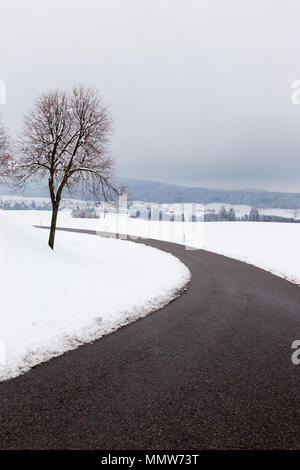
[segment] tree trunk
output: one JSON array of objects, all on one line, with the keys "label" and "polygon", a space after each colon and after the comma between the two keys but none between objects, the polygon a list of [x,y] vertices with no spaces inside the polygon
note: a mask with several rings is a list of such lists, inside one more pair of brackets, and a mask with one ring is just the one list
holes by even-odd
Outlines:
[{"label": "tree trunk", "polygon": [[54,204],[53,206],[52,213],[51,226],[50,231],[48,244],[51,249],[53,250],[54,248],[54,244],[56,228],[58,211],[59,207],[59,204]]}]

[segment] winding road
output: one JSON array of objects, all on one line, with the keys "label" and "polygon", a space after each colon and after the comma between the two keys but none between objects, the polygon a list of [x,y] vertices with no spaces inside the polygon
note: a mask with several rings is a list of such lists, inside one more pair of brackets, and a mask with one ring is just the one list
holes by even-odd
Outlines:
[{"label": "winding road", "polygon": [[172,253],[185,263],[193,274],[189,289],[181,296],[162,309],[99,340],[40,365],[20,377],[0,384],[0,449],[145,449],[149,450],[170,449],[300,449],[300,367],[291,363],[291,343],[300,337],[300,288],[259,268],[226,257],[201,250],[185,250],[183,246],[161,241],[140,240],[144,243]]}]

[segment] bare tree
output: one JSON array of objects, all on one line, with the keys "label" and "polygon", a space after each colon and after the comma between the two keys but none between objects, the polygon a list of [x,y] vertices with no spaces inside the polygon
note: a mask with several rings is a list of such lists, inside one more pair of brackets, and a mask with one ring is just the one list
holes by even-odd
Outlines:
[{"label": "bare tree", "polygon": [[2,183],[6,183],[8,178],[11,176],[12,170],[12,160],[10,150],[10,143],[8,135],[4,126],[3,126],[0,121],[0,182]]},{"label": "bare tree", "polygon": [[20,158],[18,164],[18,181],[22,185],[35,179],[47,177],[52,207],[52,218],[48,244],[53,250],[59,206],[64,189],[71,191],[81,186],[84,191],[98,200],[102,196],[106,201],[114,194],[118,194],[118,190],[112,182],[113,170],[113,160],[107,148],[108,140],[111,130],[112,122],[110,114],[96,90],[82,87],[74,87],[70,94],[58,91],[44,94],[38,99],[31,113],[25,117],[24,131],[21,140]]}]

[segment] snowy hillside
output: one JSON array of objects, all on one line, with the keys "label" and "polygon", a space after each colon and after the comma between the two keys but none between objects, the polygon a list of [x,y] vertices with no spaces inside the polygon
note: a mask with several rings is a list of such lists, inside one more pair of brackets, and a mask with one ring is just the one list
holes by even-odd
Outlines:
[{"label": "snowy hillside", "polygon": [[[63,232],[58,232],[56,249],[53,254],[47,247],[47,231],[32,228],[32,224],[49,225],[51,212],[30,210],[32,211],[0,211],[0,276],[1,288],[0,311],[0,380],[18,375],[36,364],[101,336],[160,307],[174,297],[178,291],[188,282],[189,272],[174,256],[131,242]],[[167,240],[186,245],[186,249],[200,248],[232,257],[255,265],[300,284],[300,255],[298,244],[300,237],[300,224],[252,222],[210,222],[202,223],[149,221],[111,214],[99,219],[73,219],[68,211],[60,211],[57,226],[81,228],[114,232],[150,238]]]},{"label": "snowy hillside", "polygon": [[[300,284],[300,252],[299,248],[300,232],[300,224],[253,222],[208,222],[202,223],[149,221],[110,214],[103,219],[73,219],[68,211],[59,213],[58,225],[66,227],[72,227],[124,233],[149,238],[167,240],[218,253],[241,260],[270,271],[295,283]],[[21,215],[34,223],[49,224],[50,216],[48,212],[25,212]]]},{"label": "snowy hillside", "polygon": [[174,298],[189,280],[189,270],[177,259],[171,255],[149,247],[131,242],[63,232],[57,233],[56,251],[52,252],[47,245],[47,232],[31,226],[32,218],[29,214],[34,215],[37,223],[42,213],[35,211],[0,211],[0,280],[1,286],[0,309],[0,380],[10,378],[28,370],[35,365],[76,347],[82,343],[89,342],[157,309]]}]

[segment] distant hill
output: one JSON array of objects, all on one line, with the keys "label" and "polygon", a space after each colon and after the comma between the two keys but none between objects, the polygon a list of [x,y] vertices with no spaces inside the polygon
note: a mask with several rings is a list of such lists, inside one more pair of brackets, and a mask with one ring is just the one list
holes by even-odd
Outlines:
[{"label": "distant hill", "polygon": [[27,186],[25,190],[17,192],[18,191],[9,189],[5,186],[0,186],[0,195],[15,195],[17,194],[26,197],[49,197],[49,191],[47,185],[48,184],[31,184]]},{"label": "distant hill", "polygon": [[129,194],[131,200],[151,201],[161,203],[172,203],[193,202],[206,204],[213,203],[223,203],[253,206],[259,208],[278,208],[291,209],[300,208],[300,193],[291,193],[273,192],[254,190],[222,190],[202,188],[193,188],[182,186],[162,183],[146,180],[136,180],[123,178],[119,178],[118,181],[127,186]]},{"label": "distant hill", "polygon": [[[138,180],[126,178],[116,178],[117,184],[127,186],[130,200],[138,200],[147,202],[168,203],[184,203],[193,202],[205,204],[214,203],[219,203],[241,205],[246,205],[261,208],[300,209],[300,193],[292,193],[274,192],[255,190],[224,190],[201,188],[193,188],[177,185],[163,183],[147,180]],[[36,197],[49,197],[47,185],[42,183],[28,186],[22,195]],[[4,187],[0,187],[0,195],[6,195],[10,192]],[[79,190],[73,197],[81,199],[83,196]],[[69,196],[66,192],[65,197]]]}]

